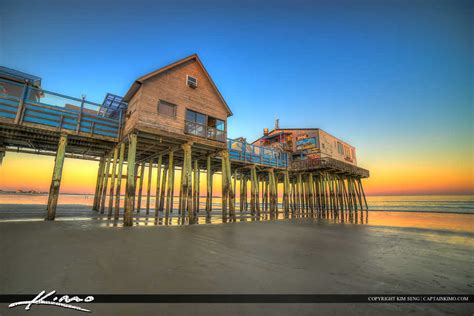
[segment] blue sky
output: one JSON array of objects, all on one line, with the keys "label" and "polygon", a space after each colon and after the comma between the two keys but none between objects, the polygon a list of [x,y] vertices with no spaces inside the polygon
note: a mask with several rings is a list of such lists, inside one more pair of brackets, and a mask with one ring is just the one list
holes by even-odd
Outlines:
[{"label": "blue sky", "polygon": [[369,167],[390,157],[430,157],[439,155],[440,150],[453,152],[451,161],[447,155],[442,162],[452,164],[473,162],[473,72],[473,1],[285,1],[266,2],[248,1],[47,1],[3,0],[0,9],[1,25],[0,64],[42,76],[45,89],[76,96],[85,94],[93,101],[101,102],[106,92],[123,95],[135,78],[192,53],[198,53],[234,113],[229,123],[229,137],[245,136],[251,141],[261,134],[264,127],[272,127],[277,116],[282,127],[320,127],[358,147],[359,162]]}]

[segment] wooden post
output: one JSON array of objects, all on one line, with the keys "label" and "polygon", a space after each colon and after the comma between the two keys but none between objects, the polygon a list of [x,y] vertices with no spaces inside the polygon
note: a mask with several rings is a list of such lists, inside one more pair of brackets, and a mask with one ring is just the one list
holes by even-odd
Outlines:
[{"label": "wooden post", "polygon": [[135,190],[136,190],[133,196],[133,210],[131,211],[135,211],[136,207],[136,201],[137,189],[138,177],[139,179],[138,172],[139,165],[137,162],[134,167],[135,168],[134,172],[135,178]]},{"label": "wooden post", "polygon": [[229,209],[229,213],[230,217],[234,220],[236,219],[234,197],[234,190],[232,186],[231,165],[228,150],[222,152],[222,157],[223,163],[222,161],[223,183],[223,195],[225,195],[225,199],[223,201],[223,217],[227,217],[227,205]]},{"label": "wooden post", "polygon": [[212,193],[213,181],[213,176],[211,166],[211,157],[209,154],[206,159],[207,159],[206,163],[207,171],[207,175],[206,173],[207,178],[207,182],[206,201],[206,214],[207,218],[211,218],[212,206],[212,197],[213,191]]},{"label": "wooden post", "polygon": [[146,209],[146,213],[148,216],[150,208],[151,190],[152,173],[153,167],[153,159],[150,159],[148,166],[148,175],[147,192]]},{"label": "wooden post", "polygon": [[119,219],[120,204],[121,188],[122,177],[123,169],[123,164],[125,148],[125,143],[121,143],[120,146],[119,161],[118,165],[117,180],[117,184],[115,198],[115,208],[114,219],[117,220]]},{"label": "wooden post", "polygon": [[256,191],[255,194],[255,198],[256,214],[259,219],[261,215],[260,201],[259,197],[260,193],[260,190],[258,178],[256,171],[256,168],[255,170],[255,187]]},{"label": "wooden post", "polygon": [[67,143],[67,135],[61,135],[59,140],[58,149],[56,155],[52,178],[48,199],[46,220],[54,220],[56,212],[58,198],[59,196],[60,184],[62,176],[62,172],[64,161]]},{"label": "wooden post", "polygon": [[140,213],[141,209],[142,196],[143,188],[144,174],[145,168],[145,164],[143,161],[140,165],[139,187],[138,190],[138,197],[136,213]]},{"label": "wooden post", "polygon": [[226,155],[228,155],[228,151],[223,151],[221,155],[222,159],[221,165],[222,179],[222,199],[221,197],[222,203],[222,218],[223,222],[227,222],[227,218],[228,188],[228,184],[226,174],[226,161],[227,163]]},{"label": "wooden post", "polygon": [[94,196],[93,207],[92,209],[96,211],[98,211],[98,206],[100,198],[100,193],[102,181],[102,177],[105,166],[105,161],[104,157],[101,157],[100,160],[98,170],[97,178],[96,183],[96,187]]},{"label": "wooden post", "polygon": [[194,160],[194,170],[193,181],[193,205],[192,212],[193,224],[197,217],[198,201],[198,196],[199,176],[199,172],[198,159]]},{"label": "wooden post", "polygon": [[313,175],[314,174],[310,173],[308,175],[308,197],[309,207],[312,215],[313,213],[314,215],[314,188]]},{"label": "wooden post", "polygon": [[367,210],[368,210],[368,206],[365,194],[361,180],[361,178],[358,178],[358,181],[360,189],[361,192],[364,200],[365,208]]},{"label": "wooden post", "polygon": [[185,175],[186,177],[186,181],[187,185],[186,189],[183,193],[185,197],[186,204],[185,209],[188,213],[188,222],[191,223],[195,223],[195,217],[193,211],[192,187],[192,159],[191,144],[188,151],[188,152],[184,161],[186,162],[186,167],[187,171]]},{"label": "wooden post", "polygon": [[100,213],[104,215],[106,198],[107,193],[107,189],[108,183],[110,163],[113,155],[109,154],[104,172],[103,182],[102,187],[101,199],[100,204]]},{"label": "wooden post", "polygon": [[256,202],[255,198],[256,192],[256,169],[255,165],[251,165],[253,166],[250,166],[250,170],[251,176],[250,174],[251,188],[250,203],[251,215],[254,216],[255,216],[256,212]]},{"label": "wooden post", "polygon": [[184,222],[186,215],[186,209],[188,212],[189,223],[193,222],[193,215],[190,209],[187,209],[188,204],[189,190],[189,186],[192,184],[188,182],[189,178],[188,175],[191,171],[189,169],[190,167],[188,162],[191,155],[191,145],[187,143],[182,145],[183,153],[183,162],[181,174],[180,192],[179,207],[179,211]]},{"label": "wooden post", "polygon": [[161,175],[162,155],[159,155],[157,165],[157,178],[156,183],[155,202],[155,217],[157,217],[159,213],[160,193],[160,185]]},{"label": "wooden post", "polygon": [[168,174],[168,167],[166,166],[164,166],[163,171],[161,187],[160,200],[159,207],[159,211],[163,212],[164,211],[165,203],[165,198],[166,186]]},{"label": "wooden post", "polygon": [[124,226],[132,226],[133,222],[133,210],[134,206],[133,204],[135,192],[135,164],[137,141],[137,136],[138,135],[134,134],[129,135],[128,161],[127,172],[127,179],[125,196],[124,219]]},{"label": "wooden post", "polygon": [[297,175],[297,190],[296,188],[297,196],[297,211],[300,215],[302,213],[303,205],[302,196],[303,192],[302,187],[302,175],[303,174],[299,173]]},{"label": "wooden post", "polygon": [[287,195],[286,180],[287,177],[286,172],[286,171],[283,174],[283,188],[282,201],[283,211],[285,218],[287,215],[286,199]]},{"label": "wooden post", "polygon": [[168,217],[170,212],[171,212],[173,204],[173,195],[172,197],[173,191],[173,187],[174,181],[173,176],[174,166],[173,164],[174,152],[170,150],[169,154],[168,169],[169,177],[167,185],[166,207],[166,217]]},{"label": "wooden post", "polygon": [[243,213],[244,209],[244,203],[245,199],[244,196],[244,180],[245,176],[242,174],[241,173],[240,184],[240,198],[239,196],[240,203],[239,208],[240,206],[240,213]]},{"label": "wooden post", "polygon": [[263,203],[264,203],[263,207],[264,213],[267,213],[268,211],[269,193],[269,185],[270,179],[266,179],[264,178],[263,186],[263,190],[262,190],[264,194],[263,195]]},{"label": "wooden post", "polygon": [[119,149],[117,145],[114,149],[113,158],[112,170],[111,177],[111,185],[109,195],[108,215],[109,220],[112,216],[112,212],[114,197],[115,181],[116,175],[115,177],[116,171],[117,161],[119,152],[118,151]]}]

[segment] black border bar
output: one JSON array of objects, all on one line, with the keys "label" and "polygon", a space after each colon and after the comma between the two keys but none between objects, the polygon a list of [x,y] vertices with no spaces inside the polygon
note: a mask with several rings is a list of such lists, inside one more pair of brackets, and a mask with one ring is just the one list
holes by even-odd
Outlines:
[{"label": "black border bar", "polygon": [[[468,294],[403,294],[298,294],[53,294],[57,298],[67,295],[70,297],[77,296],[83,298],[93,295],[94,299],[91,303],[81,303],[79,304],[102,303],[474,303],[474,295]],[[31,301],[39,294],[0,294],[0,303],[11,303],[21,301]]]}]

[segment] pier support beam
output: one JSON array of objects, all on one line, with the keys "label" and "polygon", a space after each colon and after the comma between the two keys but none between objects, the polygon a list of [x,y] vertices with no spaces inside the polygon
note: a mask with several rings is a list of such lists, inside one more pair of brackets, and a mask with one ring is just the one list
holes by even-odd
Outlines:
[{"label": "pier support beam", "polygon": [[98,170],[95,193],[94,196],[93,205],[92,209],[96,211],[98,211],[98,207],[100,199],[100,193],[102,182],[102,178],[105,166],[105,158],[101,156],[100,160]]},{"label": "pier support beam", "polygon": [[165,198],[166,186],[168,174],[168,167],[165,165],[163,168],[162,181],[160,191],[161,189],[160,196],[159,207],[159,211],[163,212],[164,211],[165,203]]},{"label": "pier support beam", "polygon": [[125,143],[121,143],[120,146],[119,160],[118,164],[117,179],[117,184],[115,196],[115,205],[114,220],[118,220],[119,218],[120,205],[121,189],[122,178],[123,168],[124,157],[125,147]]},{"label": "pier support beam", "polygon": [[235,220],[235,215],[234,200],[232,184],[230,159],[228,151],[221,151],[222,163],[222,213],[223,221],[225,222],[227,221],[228,209],[229,207],[229,214],[232,219]]},{"label": "pier support beam", "polygon": [[256,202],[257,188],[258,184],[256,172],[256,167],[257,166],[253,165],[250,168],[250,172],[251,190],[250,203],[251,215],[254,216],[256,215]]},{"label": "pier support beam", "polygon": [[188,208],[190,195],[190,189],[191,184],[189,180],[191,172],[191,144],[182,144],[183,154],[183,164],[181,172],[180,196],[179,203],[179,213],[181,214],[181,218],[184,220],[186,216],[186,210],[188,213],[188,219],[189,223],[193,222],[194,218],[193,217],[192,209]]},{"label": "pier support beam", "polygon": [[166,217],[168,217],[173,207],[173,197],[174,173],[174,152],[170,150],[169,154],[168,169],[169,177],[167,185],[166,208],[166,214],[165,212]]},{"label": "pier support beam", "polygon": [[157,178],[156,183],[155,202],[155,217],[158,217],[159,212],[160,194],[160,182],[161,178],[162,162],[162,155],[159,155],[157,165]]},{"label": "pier support beam", "polygon": [[131,134],[129,137],[128,160],[126,189],[125,198],[124,221],[124,226],[132,226],[133,222],[133,214],[135,190],[135,165],[136,155],[137,139],[137,135]]},{"label": "pier support beam", "polygon": [[56,212],[57,204],[59,193],[61,180],[66,148],[67,144],[67,135],[61,135],[59,141],[52,178],[49,194],[47,208],[47,213],[46,220],[54,220]]},{"label": "pier support beam", "polygon": [[114,192],[115,187],[116,171],[117,161],[119,153],[118,152],[119,148],[117,145],[114,149],[113,158],[112,170],[111,177],[111,183],[109,195],[108,216],[109,220],[112,216],[112,212],[114,199],[114,195],[115,191]]},{"label": "pier support beam", "polygon": [[140,165],[140,171],[139,182],[138,195],[137,208],[136,212],[139,213],[140,213],[141,209],[142,196],[143,188],[144,174],[145,168],[145,164],[143,161]]},{"label": "pier support beam", "polygon": [[206,173],[207,179],[207,184],[206,182],[207,187],[206,198],[206,216],[209,220],[211,218],[212,206],[212,199],[213,189],[212,191],[213,185],[213,176],[211,168],[211,157],[209,154],[206,159],[207,159],[206,163],[207,171],[207,175]]},{"label": "pier support beam", "polygon": [[152,173],[153,169],[153,159],[150,159],[148,166],[148,176],[147,191],[146,210],[146,215],[149,215],[150,208],[151,190]]},{"label": "pier support beam", "polygon": [[311,173],[309,173],[308,178],[308,196],[309,208],[311,212],[311,214],[314,214],[315,209],[314,205],[315,205],[314,191],[314,187],[313,174]]},{"label": "pier support beam", "polygon": [[290,188],[289,177],[289,173],[288,171],[284,171],[283,176],[283,205],[285,217],[289,215],[290,206],[289,208],[289,196]]},{"label": "pier support beam", "polygon": [[197,215],[199,207],[199,194],[198,190],[199,186],[199,172],[198,159],[194,160],[193,173],[193,189],[193,202],[192,215],[193,223],[197,222]]},{"label": "pier support beam", "polygon": [[110,165],[112,157],[111,153],[107,156],[107,161],[105,166],[102,184],[99,209],[101,214],[104,214],[105,209],[105,205],[107,193],[107,190],[108,182]]}]

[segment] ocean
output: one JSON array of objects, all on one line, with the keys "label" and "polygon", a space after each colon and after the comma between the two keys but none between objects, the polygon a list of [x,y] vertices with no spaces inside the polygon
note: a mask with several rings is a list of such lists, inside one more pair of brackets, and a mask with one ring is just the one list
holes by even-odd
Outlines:
[{"label": "ocean", "polygon": [[[474,214],[474,195],[412,195],[408,196],[366,196],[370,211],[385,211],[408,212],[452,213],[467,214]],[[26,204],[35,205],[47,203],[48,194],[0,194],[0,204]],[[92,205],[93,201],[93,195],[67,194],[61,194],[59,198],[59,205],[69,205],[73,204],[82,205]],[[213,198],[213,203],[216,207],[220,207],[220,198]],[[205,198],[201,197],[200,201],[203,206],[205,202]],[[143,198],[142,205],[145,205],[147,199]],[[154,205],[154,196],[150,204]],[[177,204],[177,199],[175,196],[175,204]]]}]

